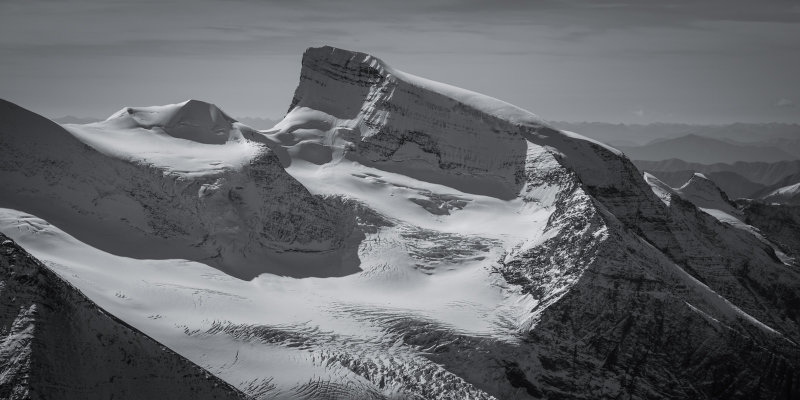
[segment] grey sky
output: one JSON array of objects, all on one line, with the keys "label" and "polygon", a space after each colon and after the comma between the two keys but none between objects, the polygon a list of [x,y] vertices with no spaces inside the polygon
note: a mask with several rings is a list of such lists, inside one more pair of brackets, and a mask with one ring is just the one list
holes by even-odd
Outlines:
[{"label": "grey sky", "polygon": [[531,2],[458,0],[438,1],[233,1],[211,0],[160,1],[100,1],[0,0],[0,96],[48,116],[74,115],[104,117],[125,106],[163,104],[196,98],[216,103],[233,116],[281,117],[288,106],[298,77],[300,58],[305,47],[325,44],[372,53],[404,71],[485,93],[518,105],[551,120],[630,122],[664,121],[698,123],[757,122],[800,122],[800,4],[794,1],[750,1],[548,0]]}]

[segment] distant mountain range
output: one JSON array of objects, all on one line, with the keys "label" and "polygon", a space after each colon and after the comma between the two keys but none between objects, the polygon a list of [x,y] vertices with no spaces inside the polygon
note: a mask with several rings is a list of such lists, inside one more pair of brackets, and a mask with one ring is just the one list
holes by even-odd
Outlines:
[{"label": "distant mountain range", "polygon": [[638,160],[658,161],[678,158],[685,161],[708,164],[718,163],[751,162],[773,162],[798,159],[798,157],[774,146],[742,144],[729,142],[692,134],[676,138],[657,140],[642,146],[618,146],[618,148],[627,154],[631,159]]},{"label": "distant mountain range", "polygon": [[618,124],[599,122],[568,122],[558,121],[550,123],[558,128],[583,134],[593,138],[615,146],[640,146],[645,145],[655,140],[676,138],[688,135],[695,135],[742,144],[770,145],[777,146],[794,155],[800,156],[800,125],[796,124],[770,123],[759,124],[755,123],[739,123],[724,125],[701,125],[666,123],[640,124]]},{"label": "distant mountain range", "polygon": [[[708,164],[692,163],[677,159],[671,159],[662,161],[634,161],[635,165],[643,171],[651,174],[672,187],[677,187],[682,185],[690,179],[694,173],[698,172],[703,174],[713,181],[724,191],[734,198],[743,198],[766,199],[771,193],[780,189],[794,185],[800,182],[800,160],[782,161],[773,163],[759,162],[737,162],[729,164],[723,163]],[[772,201],[789,202],[785,196],[773,196]],[[782,192],[786,195],[792,191],[787,189]]]}]

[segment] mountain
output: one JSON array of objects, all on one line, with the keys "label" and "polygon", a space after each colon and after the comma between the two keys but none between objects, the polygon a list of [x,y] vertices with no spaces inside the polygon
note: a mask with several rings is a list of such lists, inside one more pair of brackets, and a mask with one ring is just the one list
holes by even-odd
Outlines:
[{"label": "mountain", "polygon": [[677,138],[688,135],[695,135],[734,143],[759,146],[777,147],[795,156],[800,158],[800,125],[796,124],[770,123],[739,123],[720,125],[702,125],[670,123],[633,124],[594,122],[575,122],[551,121],[552,126],[562,129],[586,134],[593,138],[613,145],[634,147],[645,145],[653,141]]},{"label": "mountain", "polygon": [[[115,124],[114,120],[56,131],[75,147],[48,152],[44,130],[28,128],[35,117],[16,109],[0,125],[16,147],[0,146],[4,158],[26,151],[15,163],[2,163],[1,183],[21,181],[1,200],[0,229],[113,314],[253,397],[481,399],[500,398],[674,398],[787,399],[800,396],[800,273],[795,261],[781,256],[768,241],[705,212],[662,183],[656,190],[622,152],[584,136],[554,129],[529,112],[493,98],[398,71],[372,55],[328,47],[308,49],[303,56],[299,82],[285,118],[268,131],[258,132],[232,121],[225,143],[198,143],[189,129],[183,137],[169,133],[170,124]],[[104,224],[116,214],[103,214],[77,193],[110,193],[140,207],[146,216],[117,223],[126,234],[136,227],[155,244],[169,244],[170,257],[158,257],[147,247],[123,257],[109,240],[84,241],[83,220]],[[15,211],[8,206],[17,191],[33,188],[50,195],[49,206],[70,200],[59,213],[18,200]],[[222,256],[189,258],[181,241],[201,245],[204,229]],[[323,260],[312,275],[295,272],[308,264],[306,256]],[[709,186],[699,181],[684,192],[703,194]],[[156,220],[159,230],[128,222]],[[202,200],[205,189],[220,194],[211,201]],[[94,169],[82,164],[85,157],[98,162]],[[247,167],[269,171],[249,174]]]},{"label": "mountain", "polygon": [[785,161],[774,163],[749,163],[739,162],[732,164],[724,164],[720,163],[708,165],[687,162],[675,159],[656,162],[650,161],[635,161],[636,165],[642,170],[652,174],[673,187],[679,186],[696,173],[701,173],[715,182],[727,193],[731,194],[735,198],[746,198],[761,199],[779,203],[789,203],[793,202],[794,185],[800,182],[800,161]]},{"label": "mountain", "polygon": [[233,121],[215,106],[198,100],[163,107],[125,108],[105,121],[86,125],[59,125],[8,102],[0,102],[0,143],[4,150],[0,162],[0,176],[4,189],[0,194],[0,204],[33,213],[57,224],[70,227],[70,233],[88,243],[119,255],[143,258],[179,258],[202,261],[222,268],[232,275],[249,278],[266,271],[296,276],[347,274],[358,269],[349,258],[359,234],[352,207],[337,199],[324,199],[313,195],[284,171],[278,156],[263,144],[243,139],[256,131]]},{"label": "mountain", "polygon": [[673,188],[660,180],[652,174],[644,173],[645,180],[656,194],[667,204],[671,202],[674,196],[690,202],[696,206],[702,211],[714,217],[721,223],[748,233],[766,245],[772,248],[777,258],[788,264],[796,264],[800,258],[800,240],[797,235],[800,231],[800,225],[786,221],[800,221],[800,208],[796,207],[777,204],[765,204],[761,202],[747,199],[740,199],[735,202],[731,201],[725,192],[712,180],[699,173],[695,173],[688,181],[678,188]]},{"label": "mountain", "polygon": [[551,126],[559,129],[578,132],[589,136],[597,140],[616,146],[641,146],[660,139],[674,138],[702,131],[702,126],[685,124],[658,123],[648,124],[632,124],[597,122],[580,122],[550,121]]},{"label": "mountain", "polygon": [[772,146],[777,147],[797,157],[800,157],[800,124],[768,123],[759,124],[739,123],[726,125],[706,127],[700,130],[699,134],[710,137],[722,140],[735,141],[748,144]]},{"label": "mountain", "polygon": [[800,201],[800,177],[800,171],[786,176],[774,183],[765,187],[754,193],[753,197],[769,203],[792,204],[798,204]]},{"label": "mountain", "polygon": [[172,399],[245,399],[242,393],[103,310],[4,235],[0,234],[0,355],[0,396],[4,399],[59,399],[160,398],[166,394]]},{"label": "mountain", "polygon": [[800,180],[797,181],[799,182],[780,187],[768,192],[760,198],[767,203],[772,203],[789,204],[800,205]]},{"label": "mountain", "polygon": [[[718,172],[702,173],[717,184],[722,190],[733,198],[747,198],[752,197],[766,187],[764,185],[753,182],[734,172],[728,171],[720,171]],[[693,170],[685,170],[669,171],[642,169],[642,170],[655,176],[660,180],[672,187],[679,187],[690,179],[697,173]],[[637,166],[640,163],[636,162]]]},{"label": "mountain", "polygon": [[800,160],[790,161],[782,161],[773,163],[757,162],[737,162],[730,164],[719,163],[711,164],[690,163],[679,159],[672,159],[661,161],[646,161],[638,160],[634,162],[640,169],[650,171],[663,171],[667,172],[684,171],[688,170],[702,173],[706,175],[722,172],[732,172],[743,177],[748,180],[755,183],[769,186],[775,184],[792,175],[800,173]]},{"label": "mountain", "polygon": [[763,200],[739,199],[734,202],[730,200],[725,192],[716,185],[714,181],[697,172],[683,185],[679,189],[672,188],[652,175],[645,172],[645,179],[651,186],[654,192],[667,202],[673,194],[691,202],[701,210],[713,216],[723,223],[748,232],[774,249],[777,256],[786,262],[793,264],[800,260],[800,209],[797,205],[783,204],[776,202],[764,202]]},{"label": "mountain", "polygon": [[631,158],[637,160],[656,161],[667,160],[675,158],[686,161],[706,164],[721,163],[733,163],[738,161],[749,162],[773,162],[789,160],[797,160],[797,156],[793,155],[775,147],[730,143],[726,141],[690,134],[679,138],[658,140],[642,146],[628,147],[618,147]]},{"label": "mountain", "polygon": [[736,212],[736,205],[728,198],[727,194],[716,185],[716,183],[700,173],[695,173],[685,184],[676,190],[680,196],[701,208],[710,208],[732,212]]},{"label": "mountain", "polygon": [[189,100],[183,103],[157,107],[145,107],[139,108],[127,107],[110,116],[102,125],[105,129],[135,129],[140,128],[150,130],[157,128],[161,132],[173,137],[185,139],[204,144],[223,144],[229,141],[235,133],[233,125],[236,121],[212,104],[197,100]]}]

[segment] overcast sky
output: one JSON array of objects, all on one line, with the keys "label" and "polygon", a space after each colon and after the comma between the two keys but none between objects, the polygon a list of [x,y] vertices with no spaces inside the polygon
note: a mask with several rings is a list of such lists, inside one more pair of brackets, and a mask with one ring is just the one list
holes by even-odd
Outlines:
[{"label": "overcast sky", "polygon": [[183,1],[35,0],[0,0],[0,96],[52,118],[65,115],[104,117],[123,107],[175,103],[192,97],[215,103],[232,115],[279,118],[287,111],[299,74],[300,60],[304,48],[326,44],[371,53],[401,70],[494,96],[535,112],[545,119],[574,121],[726,123],[733,122],[800,122],[800,3],[793,1],[650,1],[646,0],[442,1],[257,1],[187,0]]}]

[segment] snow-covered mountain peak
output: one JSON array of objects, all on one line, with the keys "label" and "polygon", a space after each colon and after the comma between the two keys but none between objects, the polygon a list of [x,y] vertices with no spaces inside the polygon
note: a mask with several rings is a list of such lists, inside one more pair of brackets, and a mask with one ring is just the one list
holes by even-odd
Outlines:
[{"label": "snow-covered mountain peak", "polygon": [[682,186],[676,190],[679,194],[699,207],[721,209],[735,209],[735,206],[725,193],[710,179],[701,173],[694,173],[690,179]]},{"label": "snow-covered mountain peak", "polygon": [[[302,61],[301,82],[296,91],[289,112],[298,107],[322,109],[335,116],[351,114],[360,110],[349,106],[362,104],[364,100],[371,100],[363,97],[365,91],[352,90],[348,93],[333,91],[342,89],[341,87],[329,88],[323,93],[319,91],[327,86],[333,81],[346,82],[351,86],[366,88],[387,82],[414,87],[428,94],[443,96],[457,103],[459,107],[466,108],[479,113],[502,120],[513,125],[524,126],[542,130],[535,133],[543,139],[553,136],[588,141],[606,147],[605,145],[578,134],[549,128],[541,118],[532,112],[493,97],[466,89],[431,80],[398,70],[380,59],[370,54],[327,46],[308,48],[305,52]],[[302,74],[315,79],[317,84],[323,84],[322,88],[311,85],[304,85]],[[399,102],[408,98],[394,99],[391,95],[400,94],[393,91],[385,100]],[[319,99],[319,94],[330,94]],[[354,104],[349,104],[344,100],[352,100]],[[321,107],[315,107],[309,103],[321,105]]]},{"label": "snow-covered mountain peak", "polygon": [[125,107],[103,121],[83,125],[66,123],[63,127],[79,140],[107,156],[159,168],[170,174],[189,177],[217,175],[226,171],[240,169],[265,150],[264,145],[244,140],[245,135],[251,136],[255,130],[237,122],[213,104],[197,100],[189,100],[185,102],[160,106],[136,107]]},{"label": "snow-covered mountain peak", "polygon": [[736,205],[716,183],[701,173],[695,172],[686,183],[679,188],[673,190],[683,199],[690,202],[705,212],[713,216],[720,221],[747,230],[751,230],[743,222],[743,215]]},{"label": "snow-covered mountain peak", "polygon": [[129,129],[136,128],[152,129],[157,128],[171,136],[207,144],[222,144],[233,138],[232,134],[236,120],[227,115],[214,104],[192,99],[181,103],[160,106],[138,107],[126,107],[113,114],[107,119],[97,124]]}]

